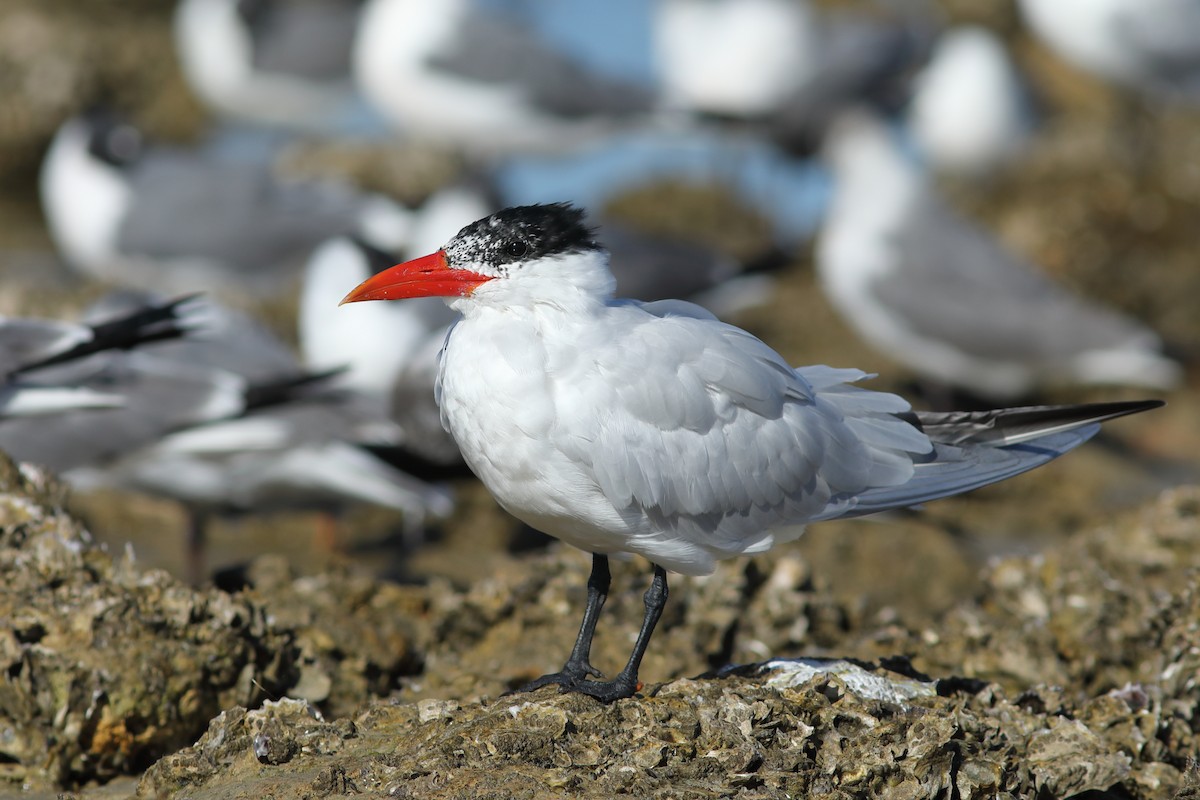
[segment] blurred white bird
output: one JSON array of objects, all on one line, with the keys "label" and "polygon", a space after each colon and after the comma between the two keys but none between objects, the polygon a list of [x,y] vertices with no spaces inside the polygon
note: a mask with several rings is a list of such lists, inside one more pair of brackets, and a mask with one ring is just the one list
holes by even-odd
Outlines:
[{"label": "blurred white bird", "polygon": [[987,29],[977,26],[961,26],[944,32],[938,39],[929,62],[913,80],[913,93],[907,112],[907,124],[924,159],[938,170],[973,175],[984,175],[1016,159],[1028,146],[1036,124],[1033,103],[1026,84],[1001,41]]},{"label": "blurred white bird", "polygon": [[327,128],[331,118],[349,112],[358,99],[350,73],[350,55],[362,0],[180,0],[174,15],[175,43],[185,77],[200,98],[220,114],[239,121],[311,129]]},{"label": "blurred white bird", "polygon": [[1019,0],[1018,5],[1024,20],[1037,36],[1066,61],[1105,80],[1161,97],[1200,101],[1200,0]]},{"label": "blurred white bird", "polygon": [[[526,690],[551,683],[610,702],[636,693],[640,662],[667,599],[667,570],[694,575],[709,574],[718,559],[763,551],[798,536],[807,522],[871,513],[967,491],[1039,466],[1093,436],[1102,420],[1160,405],[1154,402],[1014,409],[968,414],[914,413],[902,398],[852,386],[867,375],[857,370],[790,366],[763,342],[682,300],[651,303],[612,299],[615,283],[603,249],[574,206],[556,205],[508,208],[464,228],[439,251],[381,272],[355,289],[342,302],[441,295],[464,318],[451,329],[442,354],[437,389],[442,416],[468,463],[504,508],[524,522],[594,555],[585,614],[575,646],[562,670],[533,681]],[[609,587],[610,554],[641,554],[655,565],[642,626],[627,664],[611,682],[591,681],[590,644]]]},{"label": "blurred white bird", "polygon": [[58,131],[41,168],[41,200],[54,242],[73,267],[106,282],[173,293],[207,290],[267,293],[279,291],[280,282],[298,274],[312,246],[330,235],[357,232],[384,243],[403,233],[407,215],[404,210],[382,196],[364,196],[339,183],[277,179],[268,166],[220,160],[207,153],[147,145],[138,129],[108,113],[98,112],[68,120]]},{"label": "blurred white bird", "polygon": [[757,124],[786,147],[807,152],[819,141],[825,126],[846,105],[872,101],[889,102],[908,71],[923,58],[928,46],[927,21],[916,14],[883,18],[818,8],[808,0],[662,0],[655,28],[656,46],[665,102],[673,108]]},{"label": "blurred white bird", "polygon": [[354,49],[354,71],[359,87],[370,102],[401,131],[439,143],[455,145],[484,156],[518,150],[571,150],[596,137],[647,117],[656,105],[653,92],[628,80],[600,74],[546,40],[501,4],[467,0],[367,0]]},{"label": "blurred white bird", "polygon": [[1168,389],[1182,377],[1179,365],[1162,355],[1158,335],[1137,321],[1068,292],[1005,249],[992,236],[945,205],[922,170],[901,149],[891,131],[882,122],[863,112],[842,117],[830,132],[825,151],[834,173],[834,197],[815,249],[821,287],[847,323],[871,346],[923,376],[993,401],[1027,396],[1040,386],[1054,384],[1124,384]]}]

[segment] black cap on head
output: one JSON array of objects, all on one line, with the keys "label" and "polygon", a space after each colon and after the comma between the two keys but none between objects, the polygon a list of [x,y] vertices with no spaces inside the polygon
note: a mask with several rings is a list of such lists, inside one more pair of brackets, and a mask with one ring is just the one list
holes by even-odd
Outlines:
[{"label": "black cap on head", "polygon": [[144,150],[144,140],[140,131],[130,122],[106,107],[93,107],[82,115],[88,131],[88,151],[94,157],[116,167],[127,166],[139,160]]},{"label": "black cap on head", "polygon": [[501,271],[507,265],[546,257],[602,249],[592,231],[584,222],[584,211],[568,203],[552,203],[507,208],[464,227],[446,247],[447,256],[454,262],[488,265]]}]

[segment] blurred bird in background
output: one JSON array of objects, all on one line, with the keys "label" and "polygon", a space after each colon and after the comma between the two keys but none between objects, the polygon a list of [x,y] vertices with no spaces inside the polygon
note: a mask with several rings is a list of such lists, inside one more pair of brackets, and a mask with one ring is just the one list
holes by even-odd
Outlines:
[{"label": "blurred bird in background", "polygon": [[387,198],[359,193],[342,183],[288,180],[277,177],[268,165],[254,165],[218,159],[209,153],[154,146],[129,122],[101,110],[69,120],[58,131],[42,166],[41,187],[43,206],[52,235],[70,265],[98,279],[121,285],[171,292],[208,290],[259,293],[277,291],[280,282],[299,272],[312,246],[332,234],[356,232],[388,238],[400,235],[407,215]]},{"label": "blurred bird in background", "polygon": [[351,76],[351,52],[362,4],[361,0],[306,0],[297,3],[284,0],[181,0],[176,7],[173,28],[180,63],[188,82],[199,98],[218,114],[242,122],[318,131],[331,128],[339,115],[349,113],[358,99]]},{"label": "blurred bird in background", "polygon": [[[65,381],[64,369],[77,387],[107,389],[114,402],[97,408],[83,407],[31,425],[16,419],[0,422],[0,447],[17,458],[52,467],[80,489],[113,488],[163,496],[183,503],[189,518],[188,556],[189,578],[198,583],[204,574],[206,527],[210,515],[297,508],[335,511],[349,502],[373,504],[401,511],[414,534],[428,518],[443,516],[451,509],[448,491],[395,470],[371,454],[368,445],[393,444],[398,438],[388,417],[360,401],[358,395],[331,386],[330,373],[306,370],[287,346],[246,315],[208,300],[189,300],[186,330],[172,326],[170,336],[157,332],[125,337],[133,354],[102,352],[83,361],[61,359],[63,367],[38,366],[39,372],[57,368],[57,381]],[[93,326],[103,332],[178,307],[149,301],[144,293],[122,292],[105,298],[88,316],[109,318],[113,310],[132,308],[112,321]]]},{"label": "blurred bird in background", "polygon": [[906,155],[885,123],[866,112],[853,112],[840,118],[831,130],[826,153],[834,172],[834,198],[816,247],[816,262],[822,290],[850,327],[877,349],[926,378],[967,391],[987,401],[1005,401],[1029,396],[1046,384],[1122,384],[1170,390],[1183,375],[1179,365],[1162,354],[1159,337],[1141,323],[1070,293],[1012,254],[984,230],[947,207],[916,162]]},{"label": "blurred bird in background", "polygon": [[134,352],[150,344],[184,335],[190,325],[186,313],[196,304],[191,298],[163,303],[151,303],[91,324],[28,318],[0,318],[0,372],[5,378],[0,393],[0,420],[62,414],[73,411],[124,408],[129,401],[125,386],[107,377],[97,380],[105,365],[115,361],[134,362]]},{"label": "blurred bird in background", "polygon": [[654,89],[599,70],[540,33],[531,22],[538,4],[494,2],[490,0],[446,0],[434,4],[418,0],[367,0],[354,46],[354,73],[359,86],[372,105],[401,132],[413,137],[448,141],[474,154],[493,156],[513,151],[574,149],[589,140],[647,122],[657,102]]},{"label": "blurred bird in background", "polygon": [[673,107],[697,114],[749,124],[789,149],[809,153],[821,141],[825,127],[843,106],[864,102],[890,107],[901,97],[900,90],[910,71],[922,61],[928,50],[932,23],[919,13],[886,16],[827,10],[805,0],[661,0],[656,25],[656,47],[665,96]]},{"label": "blurred bird in background", "polygon": [[1200,3],[1195,0],[1018,0],[1017,4],[1024,20],[1038,37],[1060,57],[1099,78],[1163,99],[1200,102]]},{"label": "blurred bird in background", "polygon": [[1020,74],[1000,39],[988,30],[978,26],[961,26],[943,32],[938,38],[928,62],[913,79],[912,93],[905,119],[922,157],[936,170],[977,176],[989,174],[1015,161],[1030,144],[1037,125],[1035,105],[1025,78]]}]

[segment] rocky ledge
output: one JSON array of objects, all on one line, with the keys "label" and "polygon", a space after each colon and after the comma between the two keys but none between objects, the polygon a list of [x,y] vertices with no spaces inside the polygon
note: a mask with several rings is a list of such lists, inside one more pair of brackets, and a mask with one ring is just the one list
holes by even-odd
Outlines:
[{"label": "rocky ledge", "polygon": [[[94,545],[84,528],[61,510],[61,490],[39,473],[4,463],[0,479],[0,770],[11,789],[111,796],[115,776],[139,775],[138,796],[307,798],[356,793],[419,797],[604,797],[959,796],[1168,798],[1200,791],[1194,755],[1200,751],[1200,489],[1173,490],[1135,514],[1080,531],[1041,555],[997,560],[980,576],[976,592],[943,614],[907,619],[887,610],[863,619],[840,605],[795,550],[725,564],[712,578],[674,581],[670,611],[645,663],[642,695],[608,706],[549,687],[529,695],[502,695],[515,683],[556,665],[572,639],[588,561],[565,549],[516,561],[466,591],[438,581],[409,587],[376,582],[341,569],[298,579],[275,557],[252,563],[241,591],[195,590]],[[620,568],[594,656],[598,664],[618,664],[639,613],[642,569]]]}]

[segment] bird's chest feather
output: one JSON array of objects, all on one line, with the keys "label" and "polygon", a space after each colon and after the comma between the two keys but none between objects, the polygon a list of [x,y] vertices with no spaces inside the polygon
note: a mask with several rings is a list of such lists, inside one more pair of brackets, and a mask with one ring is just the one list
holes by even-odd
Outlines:
[{"label": "bird's chest feather", "polygon": [[524,326],[493,326],[465,321],[457,325],[448,338],[439,366],[438,401],[444,426],[450,431],[473,470],[498,494],[514,485],[542,479],[555,453],[548,443],[557,416],[550,380],[550,355],[536,328]]}]

